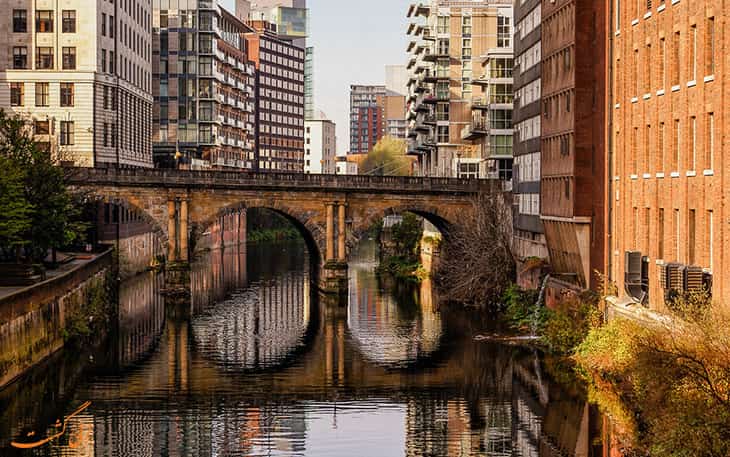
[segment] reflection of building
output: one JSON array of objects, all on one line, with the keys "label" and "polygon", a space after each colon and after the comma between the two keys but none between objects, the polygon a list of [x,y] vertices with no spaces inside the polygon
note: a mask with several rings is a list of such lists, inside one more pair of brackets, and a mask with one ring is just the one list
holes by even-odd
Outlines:
[{"label": "reflection of building", "polygon": [[153,10],[148,2],[139,3],[134,9],[117,8],[114,3],[102,0],[67,0],[63,2],[41,1],[36,2],[24,1],[3,2],[6,16],[0,39],[3,57],[0,61],[0,106],[9,111],[32,117],[35,137],[42,147],[61,153],[61,160],[72,160],[78,165],[100,167],[119,166],[152,167],[151,129],[152,109],[150,16]]},{"label": "reflection of building", "polygon": [[350,154],[367,154],[373,147],[385,134],[386,129],[385,112],[385,104],[386,90],[384,86],[351,85],[350,100]]},{"label": "reflection of building", "polygon": [[[512,84],[506,79],[492,86],[474,85],[482,71],[482,63],[487,56],[496,57],[495,53],[504,54],[506,58],[511,58],[512,27],[512,0],[476,0],[467,4],[442,0],[432,0],[424,3],[412,4],[408,10],[409,54],[407,68],[409,72],[408,109],[406,116],[409,123],[410,153],[418,158],[418,174],[425,176],[472,176],[486,177],[488,172],[505,175],[511,174],[511,132],[495,132],[473,143],[476,138],[462,138],[462,131],[470,132],[473,105],[482,108],[477,110],[504,116],[511,114]],[[510,119],[499,118],[499,122],[511,123]],[[491,160],[488,168],[486,160]]]},{"label": "reflection of building", "polygon": [[200,2],[198,9],[168,9],[160,6],[168,2],[155,0],[153,23],[155,39],[153,74],[153,90],[155,101],[153,138],[156,164],[161,167],[220,168],[252,169],[255,165],[255,90],[254,66],[248,60],[246,42],[240,35],[249,30],[241,20],[218,5],[216,1]]},{"label": "reflection of building", "polygon": [[318,120],[305,120],[305,155],[304,172],[316,174],[335,174],[336,136],[336,126],[334,122],[324,119]]},{"label": "reflection of building", "polygon": [[119,333],[117,340],[118,363],[120,367],[126,367],[135,363],[152,350],[162,332],[165,320],[165,308],[162,293],[164,286],[164,275],[154,272],[149,272],[137,276],[123,283],[119,290],[118,310],[119,324]]}]

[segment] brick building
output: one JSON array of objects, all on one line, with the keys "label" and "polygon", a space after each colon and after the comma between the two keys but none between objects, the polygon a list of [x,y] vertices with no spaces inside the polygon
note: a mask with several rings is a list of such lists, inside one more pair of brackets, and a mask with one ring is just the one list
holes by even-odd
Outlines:
[{"label": "brick building", "polygon": [[726,161],[730,120],[726,113],[730,88],[727,78],[730,37],[727,32],[728,10],[722,3],[706,0],[684,0],[641,2],[613,0],[609,30],[613,57],[610,63],[613,98],[611,102],[611,210],[610,232],[613,241],[610,274],[619,286],[620,295],[641,302],[653,309],[664,310],[667,289],[683,289],[682,278],[695,286],[712,279],[713,299],[730,306],[730,287],[724,279],[730,278],[730,231],[727,226],[730,195],[730,175]]},{"label": "brick building", "polygon": [[[579,289],[596,286],[595,270],[605,272],[606,252],[606,223],[605,206],[607,176],[605,163],[606,97],[606,32],[607,28],[606,5],[602,2],[583,0],[543,0],[541,29],[542,57],[541,80],[542,115],[538,124],[541,130],[541,217],[545,232],[553,273],[550,291],[555,292],[567,287]],[[526,137],[519,128],[521,139]]]},{"label": "brick building", "polygon": [[350,96],[350,154],[367,154],[380,139],[385,136],[386,128],[386,98],[387,92],[385,86],[359,85],[352,85]]}]

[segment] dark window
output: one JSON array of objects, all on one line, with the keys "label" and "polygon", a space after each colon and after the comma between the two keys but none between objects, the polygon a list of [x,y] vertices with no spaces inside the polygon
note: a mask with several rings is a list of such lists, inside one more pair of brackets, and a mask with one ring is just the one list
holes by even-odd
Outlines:
[{"label": "dark window", "polygon": [[27,69],[28,65],[27,48],[25,47],[13,47],[13,69]]},{"label": "dark window", "polygon": [[48,33],[53,32],[53,11],[47,10],[36,11],[36,33]]},{"label": "dark window", "polygon": [[53,47],[36,47],[36,69],[53,69]]},{"label": "dark window", "polygon": [[101,13],[101,34],[102,36],[106,36],[106,21],[107,21],[105,13]]},{"label": "dark window", "polygon": [[19,33],[23,33],[27,32],[27,10],[13,10],[13,32]]},{"label": "dark window", "polygon": [[62,10],[62,33],[76,33],[76,10]]},{"label": "dark window", "polygon": [[23,106],[24,102],[24,83],[15,82],[10,84],[11,94],[11,106]]},{"label": "dark window", "polygon": [[35,105],[41,107],[45,106],[49,106],[49,83],[35,83]]},{"label": "dark window", "polygon": [[74,145],[74,121],[60,121],[60,145]]},{"label": "dark window", "polygon": [[60,106],[65,107],[74,107],[74,83],[60,83]]},{"label": "dark window", "polygon": [[65,70],[72,70],[76,69],[76,47],[62,47],[62,68]]},{"label": "dark window", "polygon": [[50,124],[48,120],[44,121],[35,120],[34,125],[34,134],[39,135],[46,135],[50,134],[50,129],[49,124]]}]

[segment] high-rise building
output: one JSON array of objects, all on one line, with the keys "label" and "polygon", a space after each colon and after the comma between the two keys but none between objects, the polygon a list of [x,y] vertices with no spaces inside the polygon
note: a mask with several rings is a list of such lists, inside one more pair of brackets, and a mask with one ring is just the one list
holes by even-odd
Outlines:
[{"label": "high-rise building", "polygon": [[407,122],[404,117],[406,108],[405,101],[407,97],[399,93],[386,88],[385,103],[385,135],[395,138],[405,140],[407,137]]},{"label": "high-rise building", "polygon": [[385,86],[361,85],[351,85],[350,100],[350,154],[367,154],[380,139],[385,135],[386,129],[385,113],[386,91]]},{"label": "high-rise building", "polygon": [[408,113],[410,145],[409,152],[418,158],[418,174],[426,176],[470,176],[487,177],[490,172],[494,176],[511,176],[512,152],[511,117],[509,128],[497,129],[507,133],[472,135],[472,105],[476,105],[480,111],[501,110],[504,115],[512,109],[512,82],[489,81],[481,85],[475,85],[485,63],[495,68],[512,57],[512,0],[479,0],[468,2],[445,0],[432,0],[426,3],[413,4],[408,9],[409,60],[407,66],[409,72]]},{"label": "high-rise building", "polygon": [[0,107],[25,116],[33,123],[35,139],[50,151],[57,152],[63,160],[73,160],[77,165],[100,167],[152,167],[151,127],[152,109],[151,83],[152,39],[150,31],[152,11],[149,2],[127,2],[118,4],[101,0],[67,0],[60,2],[3,1],[7,14],[0,38]]},{"label": "high-rise building", "polygon": [[605,273],[606,249],[606,150],[605,145],[606,117],[606,3],[570,0],[541,0],[541,51],[542,55],[541,86],[542,114],[540,120],[523,120],[517,127],[520,140],[531,138],[534,126],[539,126],[541,138],[540,183],[541,219],[544,227],[552,270],[549,292],[557,294],[564,288],[582,289],[595,286],[599,283],[594,271]]},{"label": "high-rise building", "polygon": [[614,0],[607,24],[611,59],[609,63],[612,99],[610,103],[609,203],[610,207],[609,248],[610,276],[619,286],[619,295],[660,311],[665,310],[667,296],[671,290],[681,293],[685,290],[705,286],[710,288],[714,301],[730,307],[730,266],[728,229],[730,193],[728,158],[730,125],[727,109],[730,95],[727,52],[730,47],[730,37],[727,33],[730,11],[717,2],[706,0],[687,1],[625,2]]},{"label": "high-rise building", "polygon": [[304,78],[305,50],[281,38],[273,31],[276,27],[265,21],[250,21],[251,29],[245,36],[250,59],[254,62],[258,74],[257,91],[257,167],[261,170],[278,170],[296,172],[304,172]]},{"label": "high-rise building", "polygon": [[304,91],[305,95],[305,119],[309,120],[314,119],[315,113],[314,90],[314,47],[307,47],[305,50],[305,87]]},{"label": "high-rise building", "polygon": [[319,119],[315,120],[305,120],[305,141],[304,172],[314,174],[334,174],[336,171],[336,126],[334,122],[326,119]]},{"label": "high-rise building", "polygon": [[255,169],[255,70],[248,58],[248,51],[242,35],[250,30],[241,20],[218,5],[216,1],[198,2],[198,9],[164,9],[165,0],[154,0],[153,32],[154,36],[153,89],[155,100],[153,138],[156,165],[163,167]]},{"label": "high-rise building", "polygon": [[408,72],[405,65],[385,65],[385,86],[387,90],[403,95],[407,95],[408,89]]},{"label": "high-rise building", "polygon": [[514,101],[513,124],[519,126],[514,137],[514,161],[513,192],[516,202],[514,209],[513,227],[514,231],[514,249],[517,259],[520,264],[518,281],[524,286],[537,286],[534,282],[541,271],[526,269],[524,263],[527,259],[534,258],[546,259],[548,255],[542,223],[540,219],[540,173],[541,156],[540,152],[541,80],[542,61],[541,56],[541,1],[537,0],[515,1],[514,17],[515,21],[514,46]]}]

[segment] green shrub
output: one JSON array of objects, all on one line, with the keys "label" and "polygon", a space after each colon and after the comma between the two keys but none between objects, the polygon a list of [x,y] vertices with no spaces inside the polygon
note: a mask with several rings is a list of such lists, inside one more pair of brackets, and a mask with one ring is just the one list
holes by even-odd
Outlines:
[{"label": "green shrub", "polygon": [[603,318],[602,314],[598,308],[598,297],[589,293],[584,293],[560,304],[556,310],[547,310],[547,317],[542,330],[542,341],[550,352],[567,355],[572,354],[577,346],[587,337],[590,330],[601,325]]}]

